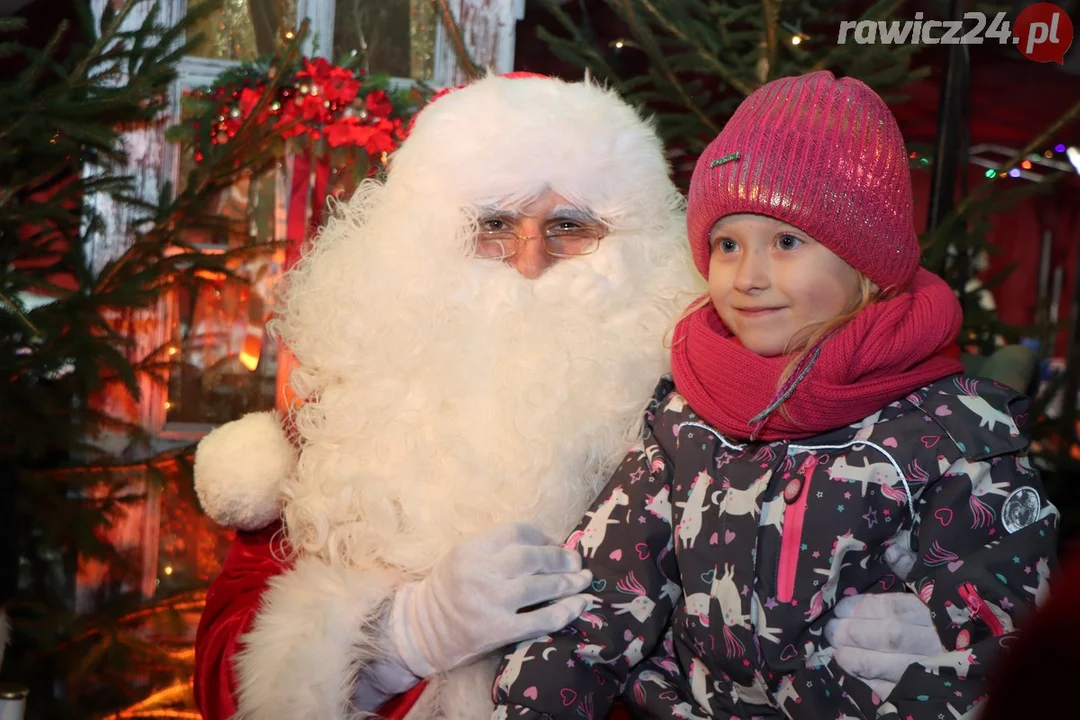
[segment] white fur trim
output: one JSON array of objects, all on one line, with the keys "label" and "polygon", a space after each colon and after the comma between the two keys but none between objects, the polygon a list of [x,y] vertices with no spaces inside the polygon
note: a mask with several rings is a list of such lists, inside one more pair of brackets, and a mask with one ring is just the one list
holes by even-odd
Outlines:
[{"label": "white fur trim", "polygon": [[194,473],[195,488],[203,510],[216,522],[225,527],[247,530],[261,529],[281,516],[281,483],[296,466],[296,452],[281,426],[276,414],[272,412],[253,413],[219,427],[202,439],[196,451]]},{"label": "white fur trim", "polygon": [[388,186],[408,192],[418,203],[430,196],[447,197],[478,207],[513,199],[531,198],[548,188],[616,225],[638,213],[668,213],[668,192],[672,191],[663,146],[650,121],[645,120],[613,90],[602,87],[594,81],[570,82],[555,78],[507,78],[491,75],[441,97],[421,111],[407,140],[391,158]]},{"label": "white fur trim", "polygon": [[250,632],[241,640],[246,648],[235,656],[239,690],[237,719],[264,720],[338,720],[361,716],[351,708],[350,700],[358,671],[383,654],[384,637],[379,618],[399,579],[394,573],[375,570],[364,571],[331,566],[313,557],[301,558],[292,569],[272,579]]},{"label": "white fur trim", "polygon": [[493,653],[471,664],[430,678],[428,687],[407,715],[405,720],[489,720],[494,710],[492,698],[492,687],[499,663],[503,658],[502,653]]}]

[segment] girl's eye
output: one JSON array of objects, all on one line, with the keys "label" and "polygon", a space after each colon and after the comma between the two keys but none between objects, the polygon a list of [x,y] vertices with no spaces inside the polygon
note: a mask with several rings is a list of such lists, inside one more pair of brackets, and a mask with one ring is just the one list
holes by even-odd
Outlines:
[{"label": "girl's eye", "polygon": [[778,238],[777,245],[784,250],[791,250],[796,248],[803,244],[803,240],[793,235],[783,235]]},{"label": "girl's eye", "polygon": [[718,250],[724,253],[731,253],[737,250],[738,246],[736,242],[730,238],[721,237],[713,240],[713,249]]}]

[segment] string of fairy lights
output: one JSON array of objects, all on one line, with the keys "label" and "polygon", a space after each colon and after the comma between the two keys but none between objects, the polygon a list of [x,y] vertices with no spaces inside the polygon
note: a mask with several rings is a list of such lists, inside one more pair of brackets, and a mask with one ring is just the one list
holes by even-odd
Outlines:
[{"label": "string of fairy lights", "polygon": [[[1075,173],[1080,174],[1080,147],[1058,142],[1040,151],[1030,153],[1014,167],[1010,165],[1015,162],[1016,149],[993,143],[980,144],[969,149],[969,163],[985,168],[984,174],[987,179],[995,180],[1018,179],[1039,182],[1056,172]],[[787,42],[793,46],[798,46],[810,40],[810,36],[802,31],[800,22],[792,23],[780,22],[780,27],[788,33]],[[924,152],[910,151],[909,158],[913,167],[929,167],[933,162],[933,155]],[[632,41],[624,37],[611,41],[610,46],[617,52],[638,46]]]},{"label": "string of fairy lights", "polygon": [[[1015,166],[1009,166],[1014,160],[1017,150],[1000,144],[986,143],[973,146],[969,151],[969,160],[972,164],[985,168],[984,176],[989,179],[1020,179],[1037,182],[1041,181],[1054,172],[1080,173],[1080,149],[1059,142],[1039,152],[1031,152]],[[933,162],[932,154],[914,151],[908,154],[912,165],[919,167],[929,167]]]}]

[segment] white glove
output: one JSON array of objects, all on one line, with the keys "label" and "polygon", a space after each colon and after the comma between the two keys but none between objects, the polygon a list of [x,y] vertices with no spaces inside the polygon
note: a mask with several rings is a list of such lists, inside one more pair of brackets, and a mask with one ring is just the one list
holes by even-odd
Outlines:
[{"label": "white glove", "polygon": [[[402,586],[393,598],[389,627],[390,640],[397,655],[414,675],[423,678],[464,665],[493,650],[512,643],[561,630],[580,615],[588,601],[576,595],[591,584],[592,573],[581,569],[581,557],[575,552],[558,547],[537,528],[526,525],[508,525],[461,542],[437,562],[428,578]],[[551,600],[559,602],[525,612],[518,611]]]},{"label": "white glove", "polygon": [[352,699],[353,708],[358,711],[373,713],[392,698],[410,689],[420,681],[393,653],[389,653],[362,669],[358,675]]},{"label": "white glove", "polygon": [[906,580],[917,559],[916,553],[910,549],[910,531],[905,531],[897,534],[892,543],[886,548],[883,558],[886,563],[901,582]]},{"label": "white glove", "polygon": [[868,684],[882,700],[887,698],[910,664],[945,652],[927,606],[916,595],[908,593],[860,595],[843,598],[834,608],[835,617],[826,624],[824,632],[827,641],[835,648],[834,659],[845,670]]}]

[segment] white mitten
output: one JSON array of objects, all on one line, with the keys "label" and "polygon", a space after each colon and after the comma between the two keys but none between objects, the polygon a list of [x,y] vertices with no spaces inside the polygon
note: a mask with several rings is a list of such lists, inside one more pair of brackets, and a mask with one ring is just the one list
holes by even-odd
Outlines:
[{"label": "white mitten", "polygon": [[916,595],[908,593],[847,596],[834,607],[835,617],[826,624],[824,632],[827,640],[835,649],[834,659],[846,671],[856,676],[871,686],[880,698],[887,698],[910,664],[945,652],[927,606]]},{"label": "white mitten", "polygon": [[[462,542],[441,558],[427,578],[404,585],[393,597],[388,634],[395,651],[411,672],[422,679],[466,664],[502,646],[560,630],[580,615],[588,601],[577,595],[591,583],[592,573],[582,569],[579,554],[554,545],[539,529],[526,525],[507,525]],[[559,602],[523,612],[519,610],[552,600]]]}]

